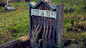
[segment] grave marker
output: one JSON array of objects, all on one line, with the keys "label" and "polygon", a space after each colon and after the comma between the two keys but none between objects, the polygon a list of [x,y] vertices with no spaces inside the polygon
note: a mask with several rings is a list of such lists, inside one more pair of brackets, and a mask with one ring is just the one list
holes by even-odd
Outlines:
[{"label": "grave marker", "polygon": [[14,5],[12,5],[10,4],[10,0],[7,0],[7,5],[5,5],[5,10],[15,10],[15,9]]},{"label": "grave marker", "polygon": [[[29,12],[30,26],[30,39],[32,35],[31,36],[32,32],[32,28],[34,25],[38,25],[45,26],[43,25],[48,26],[46,25],[50,26],[53,26],[54,30],[55,28],[56,36],[56,45],[62,45],[63,43],[63,13],[64,15],[63,11],[64,13],[63,9],[63,5],[57,5],[53,4],[50,0],[40,0],[37,4],[34,2],[30,2],[29,5]],[[44,29],[43,28],[43,30],[44,30]]]},{"label": "grave marker", "polygon": [[7,0],[7,6],[9,6],[9,0]]}]

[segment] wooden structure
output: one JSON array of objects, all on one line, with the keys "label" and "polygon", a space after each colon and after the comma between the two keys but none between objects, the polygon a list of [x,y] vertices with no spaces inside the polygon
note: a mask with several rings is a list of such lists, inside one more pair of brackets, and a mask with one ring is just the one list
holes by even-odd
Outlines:
[{"label": "wooden structure", "polygon": [[0,48],[31,48],[30,43],[30,36],[26,35],[27,36],[23,36],[14,40],[7,42],[1,45],[0,44]]},{"label": "wooden structure", "polygon": [[[56,45],[62,45],[63,43],[63,5],[56,5],[53,3],[51,2],[53,1],[47,0],[41,0],[37,3],[31,2],[29,4],[29,12],[30,26],[30,39],[32,35],[31,36],[32,32],[32,27],[35,25],[39,25],[43,26],[46,25],[44,26],[50,25],[48,26],[53,26],[54,30],[55,28],[56,36]],[[45,29],[43,28],[42,28],[43,30]]]}]

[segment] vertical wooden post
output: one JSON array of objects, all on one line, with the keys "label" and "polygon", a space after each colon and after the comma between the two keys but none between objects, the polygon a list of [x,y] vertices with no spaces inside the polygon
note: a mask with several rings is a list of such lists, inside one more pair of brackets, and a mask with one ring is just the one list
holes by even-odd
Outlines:
[{"label": "vertical wooden post", "polygon": [[30,23],[29,21],[30,29],[30,39],[31,37],[31,33],[32,35],[31,30],[31,4],[29,2],[29,19]]},{"label": "vertical wooden post", "polygon": [[57,46],[58,46],[62,47],[63,43],[63,18],[64,14],[63,5],[57,5],[57,20],[56,18],[57,22],[57,26],[56,35],[57,33],[56,38],[56,42]]}]

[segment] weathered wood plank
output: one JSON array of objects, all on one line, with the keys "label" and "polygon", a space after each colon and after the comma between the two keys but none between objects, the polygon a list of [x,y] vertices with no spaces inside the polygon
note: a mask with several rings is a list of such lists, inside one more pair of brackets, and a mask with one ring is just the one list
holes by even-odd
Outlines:
[{"label": "weathered wood plank", "polygon": [[0,48],[26,48],[24,47],[30,46],[30,36],[26,35],[26,36],[21,37],[12,41],[5,43],[1,45],[0,44]]}]

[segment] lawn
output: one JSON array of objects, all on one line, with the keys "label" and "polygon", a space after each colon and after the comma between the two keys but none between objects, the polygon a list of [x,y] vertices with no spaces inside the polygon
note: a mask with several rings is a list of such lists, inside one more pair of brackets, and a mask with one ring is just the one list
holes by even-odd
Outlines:
[{"label": "lawn", "polygon": [[28,2],[22,2],[24,3],[20,2],[21,3],[13,2],[15,3],[11,3],[15,6],[16,10],[10,11],[6,11],[5,12],[4,7],[0,7],[0,44],[2,44],[12,40],[20,37],[25,35],[29,35],[29,9]]},{"label": "lawn", "polygon": [[[64,32],[63,37],[65,40],[70,40],[72,44],[73,43],[79,44],[83,47],[86,46],[86,0],[57,0],[59,1],[55,0],[52,0],[53,3],[57,5],[59,4],[63,4],[64,6],[64,26],[63,24],[64,30],[63,28]],[[13,2],[15,3],[11,3],[15,6],[16,10],[10,11],[6,11],[5,12],[4,7],[0,7],[0,44],[2,44],[17,38],[25,35],[29,34],[29,11],[28,7],[29,9],[28,2],[22,2],[24,3],[20,2]],[[31,0],[31,2],[34,1],[34,2],[38,2],[40,0]]]}]

